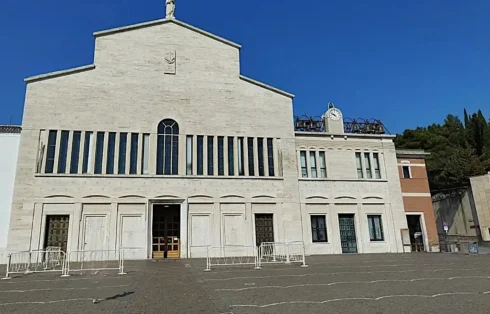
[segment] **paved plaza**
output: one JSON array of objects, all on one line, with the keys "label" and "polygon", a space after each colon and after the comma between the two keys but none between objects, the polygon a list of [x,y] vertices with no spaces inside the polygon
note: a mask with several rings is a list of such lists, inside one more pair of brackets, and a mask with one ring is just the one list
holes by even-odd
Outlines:
[{"label": "paved plaza", "polygon": [[41,274],[21,275],[9,280],[0,280],[0,313],[172,313],[231,313],[235,314],[276,313],[490,313],[490,255],[442,254],[400,254],[317,256],[307,258],[308,268],[302,268],[297,265],[268,265],[259,270],[254,270],[252,266],[214,268],[211,272],[203,272],[205,260],[187,260],[154,262],[150,261],[127,263],[128,274],[119,276],[117,271],[76,275],[63,279],[56,274]]}]

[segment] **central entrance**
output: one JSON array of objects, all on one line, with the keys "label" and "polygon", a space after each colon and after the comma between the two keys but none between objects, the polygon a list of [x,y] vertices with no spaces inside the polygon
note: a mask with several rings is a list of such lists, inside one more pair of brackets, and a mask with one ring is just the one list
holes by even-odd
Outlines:
[{"label": "central entrance", "polygon": [[354,214],[338,214],[341,241],[342,253],[357,253],[357,243],[355,227]]},{"label": "central entrance", "polygon": [[154,259],[171,258],[180,258],[180,248],[181,250],[180,240],[181,236],[180,231],[180,205],[175,204],[164,205],[166,204],[154,204],[153,207],[152,243],[152,256]]}]

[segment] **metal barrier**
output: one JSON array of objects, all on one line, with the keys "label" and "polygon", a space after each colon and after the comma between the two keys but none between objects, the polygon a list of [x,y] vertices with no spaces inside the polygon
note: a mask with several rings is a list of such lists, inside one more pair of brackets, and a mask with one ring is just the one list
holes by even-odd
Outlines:
[{"label": "metal barrier", "polygon": [[98,272],[104,270],[118,270],[118,274],[123,275],[124,274],[124,250],[95,250],[85,251],[82,250],[78,251],[72,251],[68,253],[65,264],[64,271],[62,277],[66,277],[70,276],[70,272],[80,272],[89,271]]},{"label": "metal barrier", "polygon": [[211,268],[215,266],[225,266],[248,265],[254,265],[255,270],[259,268],[258,255],[258,251],[257,247],[253,246],[223,246],[221,247],[208,247],[207,250],[206,268],[205,271],[211,271]]},{"label": "metal barrier", "polygon": [[65,265],[66,255],[59,247],[50,247],[44,250],[17,252],[9,254],[8,257],[5,277],[2,279],[11,279],[10,274],[25,274],[43,272],[61,272],[63,275],[65,271],[64,269]]},{"label": "metal barrier", "polygon": [[259,249],[259,253],[258,264],[259,268],[264,264],[282,263],[286,264],[295,263],[302,263],[302,267],[307,267],[305,257],[305,251],[304,242],[296,242],[283,243],[275,242],[264,242],[260,245]]}]

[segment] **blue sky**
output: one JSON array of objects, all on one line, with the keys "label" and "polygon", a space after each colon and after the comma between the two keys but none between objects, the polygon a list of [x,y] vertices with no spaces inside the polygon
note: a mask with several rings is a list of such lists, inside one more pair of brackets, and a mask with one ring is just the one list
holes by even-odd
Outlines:
[{"label": "blue sky", "polygon": [[[392,133],[402,132],[406,128],[442,122],[447,113],[461,115],[465,106],[470,113],[480,108],[490,119],[490,1],[430,0],[420,1],[362,0],[294,0],[241,1],[219,0],[176,0],[176,15],[178,19],[241,44],[241,73],[295,94],[294,107],[295,114],[321,115],[325,110],[328,102],[334,102],[347,117],[380,118]],[[25,91],[24,77],[92,63],[94,43],[92,32],[164,17],[164,0],[2,0],[0,21],[0,124],[21,123]]]}]

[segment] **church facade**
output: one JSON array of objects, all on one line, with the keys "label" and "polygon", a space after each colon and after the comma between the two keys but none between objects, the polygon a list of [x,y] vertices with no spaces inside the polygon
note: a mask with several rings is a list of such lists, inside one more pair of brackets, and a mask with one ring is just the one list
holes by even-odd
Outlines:
[{"label": "church facade", "polygon": [[407,230],[393,137],[389,135],[344,133],[342,112],[332,107],[325,113],[322,132],[299,130],[293,125],[293,95],[240,74],[240,45],[171,18],[95,33],[95,55],[93,65],[27,78],[26,97],[8,241],[8,251],[35,250],[57,245],[66,250],[86,250],[131,249],[132,258],[189,258],[205,256],[208,246],[254,246],[264,242],[304,241],[307,254],[403,252],[402,230]]}]

